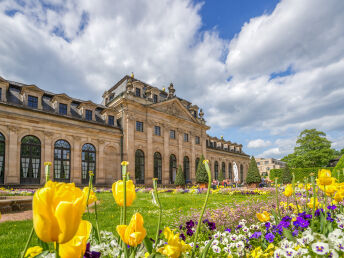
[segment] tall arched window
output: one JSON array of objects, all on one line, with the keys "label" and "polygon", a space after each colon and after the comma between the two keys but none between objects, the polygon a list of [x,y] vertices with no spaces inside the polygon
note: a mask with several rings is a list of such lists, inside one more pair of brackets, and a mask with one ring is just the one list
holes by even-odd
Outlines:
[{"label": "tall arched window", "polygon": [[183,165],[184,171],[185,181],[186,183],[190,183],[191,182],[190,179],[190,169],[189,158],[186,156],[185,156],[183,161]]},{"label": "tall arched window", "polygon": [[232,165],[230,162],[228,165],[228,174],[229,172],[228,176],[229,180],[232,180],[233,179],[232,172]]},{"label": "tall arched window", "polygon": [[244,183],[244,175],[243,166],[241,163],[240,168],[240,179],[241,183]]},{"label": "tall arched window", "polygon": [[197,172],[198,164],[200,160],[200,158],[196,158],[195,163],[195,175]]},{"label": "tall arched window", "polygon": [[21,160],[20,158],[21,181],[20,179],[21,184],[39,184],[40,182],[41,155],[41,142],[37,137],[33,136],[24,136],[21,141]]},{"label": "tall arched window", "polygon": [[82,184],[88,184],[89,180],[89,171],[92,171],[94,175],[93,180],[93,182],[95,182],[96,174],[96,148],[91,144],[87,143],[83,145],[82,150]]},{"label": "tall arched window", "polygon": [[225,179],[226,177],[226,171],[225,162],[222,162],[222,172]]},{"label": "tall arched window", "polygon": [[216,181],[218,178],[218,163],[219,162],[215,161],[214,166],[214,177]]},{"label": "tall arched window", "polygon": [[143,151],[138,149],[135,153],[135,176],[136,184],[144,184],[145,174],[145,166],[144,157],[144,153]]},{"label": "tall arched window", "polygon": [[158,179],[157,183],[160,184],[162,184],[162,161],[161,154],[159,152],[155,152],[154,155],[154,177]]},{"label": "tall arched window", "polygon": [[54,180],[57,181],[69,182],[70,180],[70,168],[71,156],[70,158],[71,153],[71,149],[70,145],[67,141],[63,140],[59,140],[55,142],[54,149]]},{"label": "tall arched window", "polygon": [[0,135],[0,183],[4,184],[4,176],[5,160],[5,138],[1,132]]},{"label": "tall arched window", "polygon": [[170,157],[170,166],[169,170],[170,176],[170,184],[174,184],[176,176],[177,170],[177,163],[176,156],[173,154],[171,154]]}]

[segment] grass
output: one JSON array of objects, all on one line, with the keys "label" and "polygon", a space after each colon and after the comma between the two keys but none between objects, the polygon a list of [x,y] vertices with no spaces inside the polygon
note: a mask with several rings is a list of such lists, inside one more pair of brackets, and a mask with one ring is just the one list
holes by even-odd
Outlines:
[{"label": "grass", "polygon": [[[32,227],[32,220],[9,222],[0,223],[0,257],[16,257],[23,249],[27,240],[30,231]],[[199,195],[193,194],[178,194],[164,193],[159,195],[163,209],[162,226],[167,226],[175,224],[178,220],[179,214],[185,214],[189,213],[191,208],[201,209],[205,196],[204,194]],[[148,236],[152,238],[155,233],[157,224],[158,208],[154,206],[151,200],[151,195],[146,193],[138,193],[135,202],[128,209],[127,224],[134,212],[140,212],[144,218],[144,223]],[[103,230],[115,232],[115,228],[119,223],[120,212],[119,208],[115,203],[111,193],[98,193],[97,196],[101,203],[97,206],[100,231]],[[231,196],[219,194],[214,194],[209,197],[208,208],[219,208],[222,206],[227,206],[233,203],[248,200],[266,200],[269,196]],[[38,240],[35,234],[30,245],[31,246],[38,245]],[[95,223],[94,214],[91,214],[90,222]],[[89,214],[84,214],[84,219],[88,219]]]}]

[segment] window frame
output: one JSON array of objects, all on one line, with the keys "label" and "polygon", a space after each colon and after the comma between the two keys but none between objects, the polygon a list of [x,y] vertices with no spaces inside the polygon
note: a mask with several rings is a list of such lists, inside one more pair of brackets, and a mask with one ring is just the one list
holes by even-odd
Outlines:
[{"label": "window frame", "polygon": [[[176,139],[176,131],[174,130],[170,130],[170,139]],[[172,136],[173,134],[173,138]]]},{"label": "window frame", "polygon": [[199,136],[195,136],[195,144],[198,144],[199,146],[200,142],[200,137]]},{"label": "window frame", "polygon": [[141,88],[137,87],[135,89],[135,96],[137,97],[141,97]]},{"label": "window frame", "polygon": [[[53,166],[54,172],[54,181],[65,182],[70,182],[71,172],[71,146],[68,141],[64,140],[65,139],[60,139],[55,142],[54,147],[54,168]],[[60,162],[60,170],[62,171],[59,171],[60,175],[59,177],[56,177],[57,173],[57,169],[56,168],[59,162]],[[65,162],[68,162],[68,177],[66,177],[66,169]],[[60,152],[60,157],[56,157],[56,155],[59,150]],[[62,144],[60,145],[58,147],[58,144]],[[66,153],[66,159],[65,157],[64,153],[65,155]],[[64,176],[62,179],[62,175]]]},{"label": "window frame", "polygon": [[[89,183],[89,171],[92,171],[94,175],[93,178],[93,183],[95,183],[96,176],[97,156],[97,152],[96,148],[93,144],[89,143],[85,143],[82,147],[81,152],[81,180],[84,185]],[[89,160],[89,158],[90,154],[94,154],[94,160],[93,162]],[[83,163],[86,162],[86,171],[84,171]],[[90,164],[93,163],[94,163],[94,168],[92,169],[90,169]],[[86,158],[87,155],[87,160]]]},{"label": "window frame", "polygon": [[154,135],[159,136],[161,136],[161,127],[159,126],[154,126]]},{"label": "window frame", "polygon": [[184,142],[189,142],[189,134],[188,133],[184,133]]},{"label": "window frame", "polygon": [[28,107],[35,108],[37,109],[38,107],[38,101],[39,101],[37,96],[32,95],[28,95],[27,104]]},{"label": "window frame", "polygon": [[[115,125],[115,119],[113,115],[108,115],[108,125],[113,126]],[[109,122],[112,121],[112,123]]]},{"label": "window frame", "polygon": [[[93,119],[93,110],[87,109],[85,109],[85,120],[90,121],[94,120]],[[89,115],[91,115],[90,119],[89,120]]]},{"label": "window frame", "polygon": [[136,121],[136,131],[139,132],[144,132],[144,126],[143,122],[139,121]]},{"label": "window frame", "polygon": [[[59,114],[62,115],[67,115],[68,113],[68,105],[64,103],[59,103]],[[65,107],[65,113],[63,112],[61,112],[62,109],[63,111]],[[63,109],[60,108],[63,107]]]}]

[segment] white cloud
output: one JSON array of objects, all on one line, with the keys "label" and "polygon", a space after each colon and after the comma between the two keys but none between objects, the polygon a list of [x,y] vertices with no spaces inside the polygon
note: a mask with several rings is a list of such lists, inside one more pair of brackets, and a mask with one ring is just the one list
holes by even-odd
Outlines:
[{"label": "white cloud", "polygon": [[277,146],[276,148],[272,148],[268,149],[262,153],[258,155],[258,157],[267,158],[269,158],[279,156],[281,155],[281,152],[279,148]]},{"label": "white cloud", "polygon": [[248,142],[247,147],[250,148],[261,148],[266,147],[272,144],[271,143],[269,140],[266,141],[262,139],[255,139],[257,140],[252,140]]}]

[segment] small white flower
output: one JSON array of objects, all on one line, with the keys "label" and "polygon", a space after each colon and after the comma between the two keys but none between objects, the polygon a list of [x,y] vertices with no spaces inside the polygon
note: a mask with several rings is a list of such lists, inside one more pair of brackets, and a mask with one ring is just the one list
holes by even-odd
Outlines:
[{"label": "small white flower", "polygon": [[281,249],[276,249],[274,253],[274,258],[279,258],[284,257],[284,253],[285,254],[283,250]]},{"label": "small white flower", "polygon": [[218,253],[222,252],[221,251],[221,248],[219,246],[215,245],[216,246],[212,246],[212,248],[213,252]]},{"label": "small white flower", "polygon": [[299,250],[298,248],[297,254],[298,256],[302,256],[302,257],[306,254],[308,254],[308,249],[304,248],[300,248]]},{"label": "small white flower", "polygon": [[283,239],[280,243],[280,247],[283,249],[291,248],[293,245],[293,243],[288,241],[287,239]]},{"label": "small white flower", "polygon": [[246,233],[250,230],[246,227],[243,227],[242,230]]},{"label": "small white flower", "polygon": [[192,247],[194,246],[194,243],[192,242],[188,244]]},{"label": "small white flower", "polygon": [[297,253],[294,249],[290,248],[286,248],[284,251],[284,255],[287,257],[292,257],[296,256]]},{"label": "small white flower", "polygon": [[336,239],[342,236],[343,236],[343,234],[341,230],[339,229],[335,229],[333,232],[329,233],[328,238],[329,239],[331,240]]},{"label": "small white flower", "polygon": [[214,237],[215,239],[219,238],[219,234],[216,233],[215,235],[214,233]]},{"label": "small white flower", "polygon": [[313,243],[311,247],[312,247],[313,252],[317,254],[322,255],[326,254],[329,250],[329,247],[327,243],[319,242],[315,243]]},{"label": "small white flower", "polygon": [[218,240],[214,240],[212,243],[212,245],[218,245],[219,243],[219,241]]},{"label": "small white flower", "polygon": [[328,255],[327,253],[328,257],[334,258],[338,258],[339,256],[337,252],[335,250],[331,249],[330,251],[329,249]]},{"label": "small white flower", "polygon": [[238,236],[236,234],[232,234],[230,237],[231,241],[237,241],[238,240]]},{"label": "small white flower", "polygon": [[244,242],[242,241],[240,241],[236,243],[236,248],[240,250],[244,248]]},{"label": "small white flower", "polygon": [[229,242],[228,238],[226,237],[224,237],[222,241],[223,244],[228,244]]},{"label": "small white flower", "polygon": [[344,244],[342,239],[338,240],[336,240],[334,244],[334,248],[338,251],[340,251],[344,252]]}]

